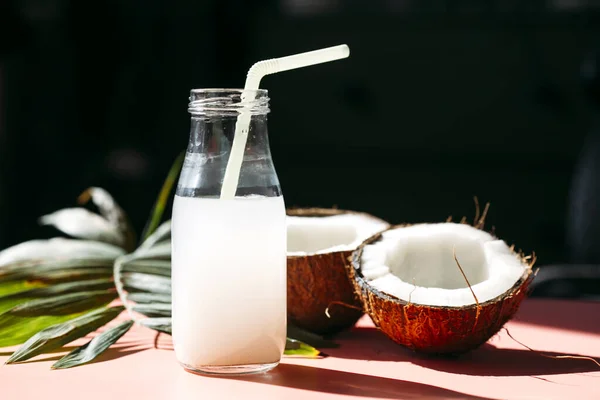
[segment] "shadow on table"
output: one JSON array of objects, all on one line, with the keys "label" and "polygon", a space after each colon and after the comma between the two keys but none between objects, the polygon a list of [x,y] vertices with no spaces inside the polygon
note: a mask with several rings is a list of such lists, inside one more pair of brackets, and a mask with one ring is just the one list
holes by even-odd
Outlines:
[{"label": "shadow on table", "polygon": [[120,346],[112,346],[88,364],[99,363],[116,359],[132,354],[148,350],[152,348],[148,343],[127,343]]},{"label": "shadow on table", "polygon": [[[112,360],[152,348],[152,346],[147,343],[138,342],[140,343],[128,343],[113,345],[94,360],[88,363],[89,364],[97,363]],[[30,364],[42,362],[52,362],[57,361],[74,349],[78,346],[68,346],[62,348],[53,350],[29,360],[19,363],[22,364]],[[11,352],[6,355],[12,354]]]},{"label": "shadow on table", "polygon": [[464,393],[426,384],[349,372],[289,364],[282,364],[268,374],[242,377],[220,378],[214,379],[229,379],[287,387],[325,393],[375,398],[389,398],[447,400],[453,399],[490,400],[488,398],[473,396]]},{"label": "shadow on table", "polygon": [[454,358],[444,358],[421,355],[401,347],[385,337],[381,332],[374,328],[356,328],[352,331],[342,334],[336,341],[341,344],[339,348],[327,350],[328,355],[340,358],[381,361],[387,361],[408,362],[428,368],[451,373],[482,376],[518,376],[549,375],[600,371],[600,367],[590,360],[572,359],[554,359],[542,356],[561,356],[565,354],[546,352],[535,352],[525,349],[504,349],[487,344],[467,354]]},{"label": "shadow on table", "polygon": [[[112,360],[142,351],[153,349],[172,351],[173,347],[170,336],[158,333],[151,338],[141,336],[130,336],[130,339],[113,345],[88,364],[98,363]],[[71,345],[49,351],[30,360],[25,361],[21,363],[33,363],[57,361],[70,352],[78,347]],[[5,352],[0,352],[0,356],[10,356],[14,351],[7,351]]]},{"label": "shadow on table", "polygon": [[545,357],[540,354],[551,356],[562,356],[566,354],[547,352],[538,353],[527,350],[498,348],[487,344],[478,349],[457,359],[437,359],[415,356],[410,362],[428,368],[451,373],[482,376],[527,376],[564,374],[600,371],[600,367],[591,360],[562,358],[556,359]]},{"label": "shadow on table", "polygon": [[542,301],[527,300],[513,319],[514,322],[517,322],[573,331],[587,332],[593,334],[600,335],[600,313],[598,313],[599,306],[598,302],[572,301],[545,299]]},{"label": "shadow on table", "polygon": [[[78,346],[65,346],[65,347],[57,349],[52,350],[46,353],[49,354],[54,354],[59,353],[68,352],[76,348]],[[0,352],[0,357],[5,356],[10,356],[19,347],[16,347],[14,351],[4,351]]]},{"label": "shadow on table", "polygon": [[112,346],[91,362],[88,364],[98,363],[112,360],[132,354],[152,349],[173,351],[173,347],[170,335],[161,334],[157,332],[151,338],[145,337],[130,336],[131,340],[118,343]]}]

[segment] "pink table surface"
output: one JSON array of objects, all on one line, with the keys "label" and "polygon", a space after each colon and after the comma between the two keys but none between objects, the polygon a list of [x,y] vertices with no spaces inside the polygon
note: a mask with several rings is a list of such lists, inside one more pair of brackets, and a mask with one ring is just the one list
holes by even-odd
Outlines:
[{"label": "pink table surface", "polygon": [[[600,399],[600,367],[587,360],[545,358],[522,347],[502,331],[481,348],[460,359],[448,360],[421,357],[396,345],[375,329],[369,319],[365,316],[353,330],[338,336],[339,348],[327,350],[328,356],[320,359],[285,358],[280,366],[270,373],[242,378],[217,378],[194,375],[186,372],[177,364],[169,337],[143,328],[134,328],[106,353],[90,364],[68,370],[52,371],[49,366],[62,355],[63,351],[37,357],[32,361],[16,365],[1,365],[0,370],[0,400],[37,399],[85,400],[126,398],[143,400],[166,399],[412,399]],[[600,303],[538,300],[531,299],[524,302],[517,317],[506,326],[515,338],[535,349],[552,355],[574,354],[600,358]],[[0,352],[0,362],[4,362],[10,353],[6,348]]]}]

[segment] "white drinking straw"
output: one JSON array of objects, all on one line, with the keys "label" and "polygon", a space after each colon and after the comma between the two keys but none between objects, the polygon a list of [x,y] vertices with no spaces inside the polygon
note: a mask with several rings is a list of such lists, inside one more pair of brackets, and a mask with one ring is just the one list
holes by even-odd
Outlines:
[{"label": "white drinking straw", "polygon": [[[261,61],[254,64],[248,71],[241,102],[253,101],[261,80],[264,76],[284,71],[295,69],[349,57],[349,48],[346,44],[289,56]],[[234,199],[238,184],[240,171],[247,139],[251,115],[247,110],[242,109],[237,118],[234,137],[221,191],[221,199]]]}]

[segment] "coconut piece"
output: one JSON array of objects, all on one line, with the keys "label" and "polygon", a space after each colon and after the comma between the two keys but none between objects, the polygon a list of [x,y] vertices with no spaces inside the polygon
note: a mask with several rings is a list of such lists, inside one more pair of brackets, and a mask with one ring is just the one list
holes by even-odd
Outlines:
[{"label": "coconut piece", "polygon": [[352,265],[348,269],[351,280],[366,310],[377,326],[389,337],[397,343],[420,352],[438,354],[458,354],[474,349],[487,341],[514,315],[525,296],[532,278],[532,263],[529,258],[517,253],[503,241],[484,231],[468,224],[444,223],[394,227],[365,241],[353,255]]},{"label": "coconut piece", "polygon": [[337,333],[354,325],[363,313],[361,303],[356,296],[352,285],[348,278],[346,268],[350,263],[350,257],[353,251],[368,238],[388,228],[389,223],[368,214],[334,209],[311,208],[309,209],[289,209],[287,221],[287,309],[289,322],[311,332],[328,335]]}]

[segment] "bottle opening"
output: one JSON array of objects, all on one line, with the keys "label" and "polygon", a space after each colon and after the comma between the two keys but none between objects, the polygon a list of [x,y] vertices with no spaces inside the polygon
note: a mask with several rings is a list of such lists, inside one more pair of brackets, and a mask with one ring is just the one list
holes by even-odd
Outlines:
[{"label": "bottle opening", "polygon": [[267,114],[270,110],[269,103],[268,91],[264,89],[253,90],[235,89],[216,89],[195,89],[191,90],[189,99],[188,112],[193,115],[237,115],[243,112],[255,115]]}]

